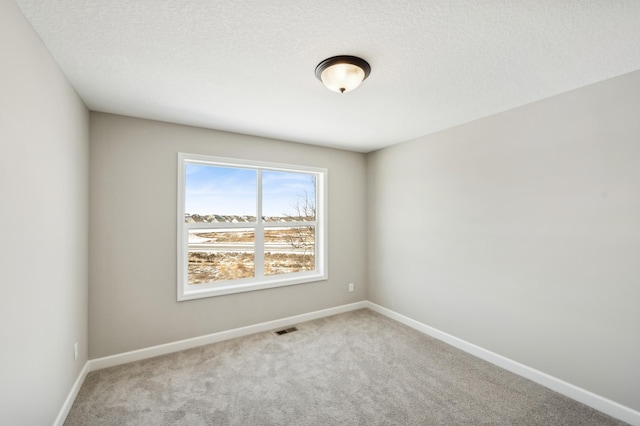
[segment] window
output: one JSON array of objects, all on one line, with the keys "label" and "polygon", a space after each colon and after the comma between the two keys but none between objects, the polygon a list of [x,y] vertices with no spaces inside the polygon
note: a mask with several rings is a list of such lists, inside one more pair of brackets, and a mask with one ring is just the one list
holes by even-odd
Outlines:
[{"label": "window", "polygon": [[326,169],[315,168],[179,153],[178,160],[178,301],[317,281],[327,279],[326,257]]}]

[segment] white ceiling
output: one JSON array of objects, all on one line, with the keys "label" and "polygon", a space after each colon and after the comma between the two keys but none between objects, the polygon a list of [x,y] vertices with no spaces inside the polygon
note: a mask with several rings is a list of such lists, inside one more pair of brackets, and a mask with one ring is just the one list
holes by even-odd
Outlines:
[{"label": "white ceiling", "polygon": [[[100,111],[366,152],[441,130],[612,77],[640,69],[640,0],[322,0],[15,0],[91,111]],[[315,66],[325,58],[343,54],[361,56],[372,65],[372,74],[357,90],[343,95],[329,91],[314,77]]]}]

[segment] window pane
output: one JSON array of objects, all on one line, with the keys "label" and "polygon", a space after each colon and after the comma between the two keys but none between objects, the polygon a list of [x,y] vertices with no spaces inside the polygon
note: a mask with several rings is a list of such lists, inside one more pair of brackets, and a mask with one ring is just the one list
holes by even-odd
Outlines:
[{"label": "window pane", "polygon": [[213,230],[189,230],[188,250],[188,281],[189,285],[216,281],[233,280],[254,277],[255,263],[255,234],[253,229]]},{"label": "window pane", "polygon": [[307,221],[314,221],[316,217],[316,175],[308,173],[303,173],[272,171],[264,171],[262,175],[262,204],[263,210],[262,214],[266,222]]},{"label": "window pane", "polygon": [[264,237],[265,247],[265,260],[264,271],[265,275],[271,275],[282,274],[305,271],[313,271],[315,268],[315,226],[307,226],[305,227],[287,227],[269,228],[265,229]]},{"label": "window pane", "polygon": [[256,218],[257,180],[257,170],[212,166],[199,164],[185,163],[185,223],[239,222],[255,222]]}]

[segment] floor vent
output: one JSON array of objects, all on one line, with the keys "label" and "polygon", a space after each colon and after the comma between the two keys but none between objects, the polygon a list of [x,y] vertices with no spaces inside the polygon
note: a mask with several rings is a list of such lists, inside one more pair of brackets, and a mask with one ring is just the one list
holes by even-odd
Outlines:
[{"label": "floor vent", "polygon": [[284,330],[279,330],[275,332],[277,335],[281,335],[294,332],[299,330],[295,327],[290,327],[292,328],[282,329]]}]

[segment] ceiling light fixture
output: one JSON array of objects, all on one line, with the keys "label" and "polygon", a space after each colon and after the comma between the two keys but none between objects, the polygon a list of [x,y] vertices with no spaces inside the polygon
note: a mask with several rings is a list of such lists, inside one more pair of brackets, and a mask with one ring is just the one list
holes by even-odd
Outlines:
[{"label": "ceiling light fixture", "polygon": [[364,60],[360,58],[352,56],[337,56],[326,59],[319,63],[315,70],[316,77],[321,80],[326,87],[331,90],[340,93],[346,93],[358,87],[369,75],[371,71],[370,65]]}]

